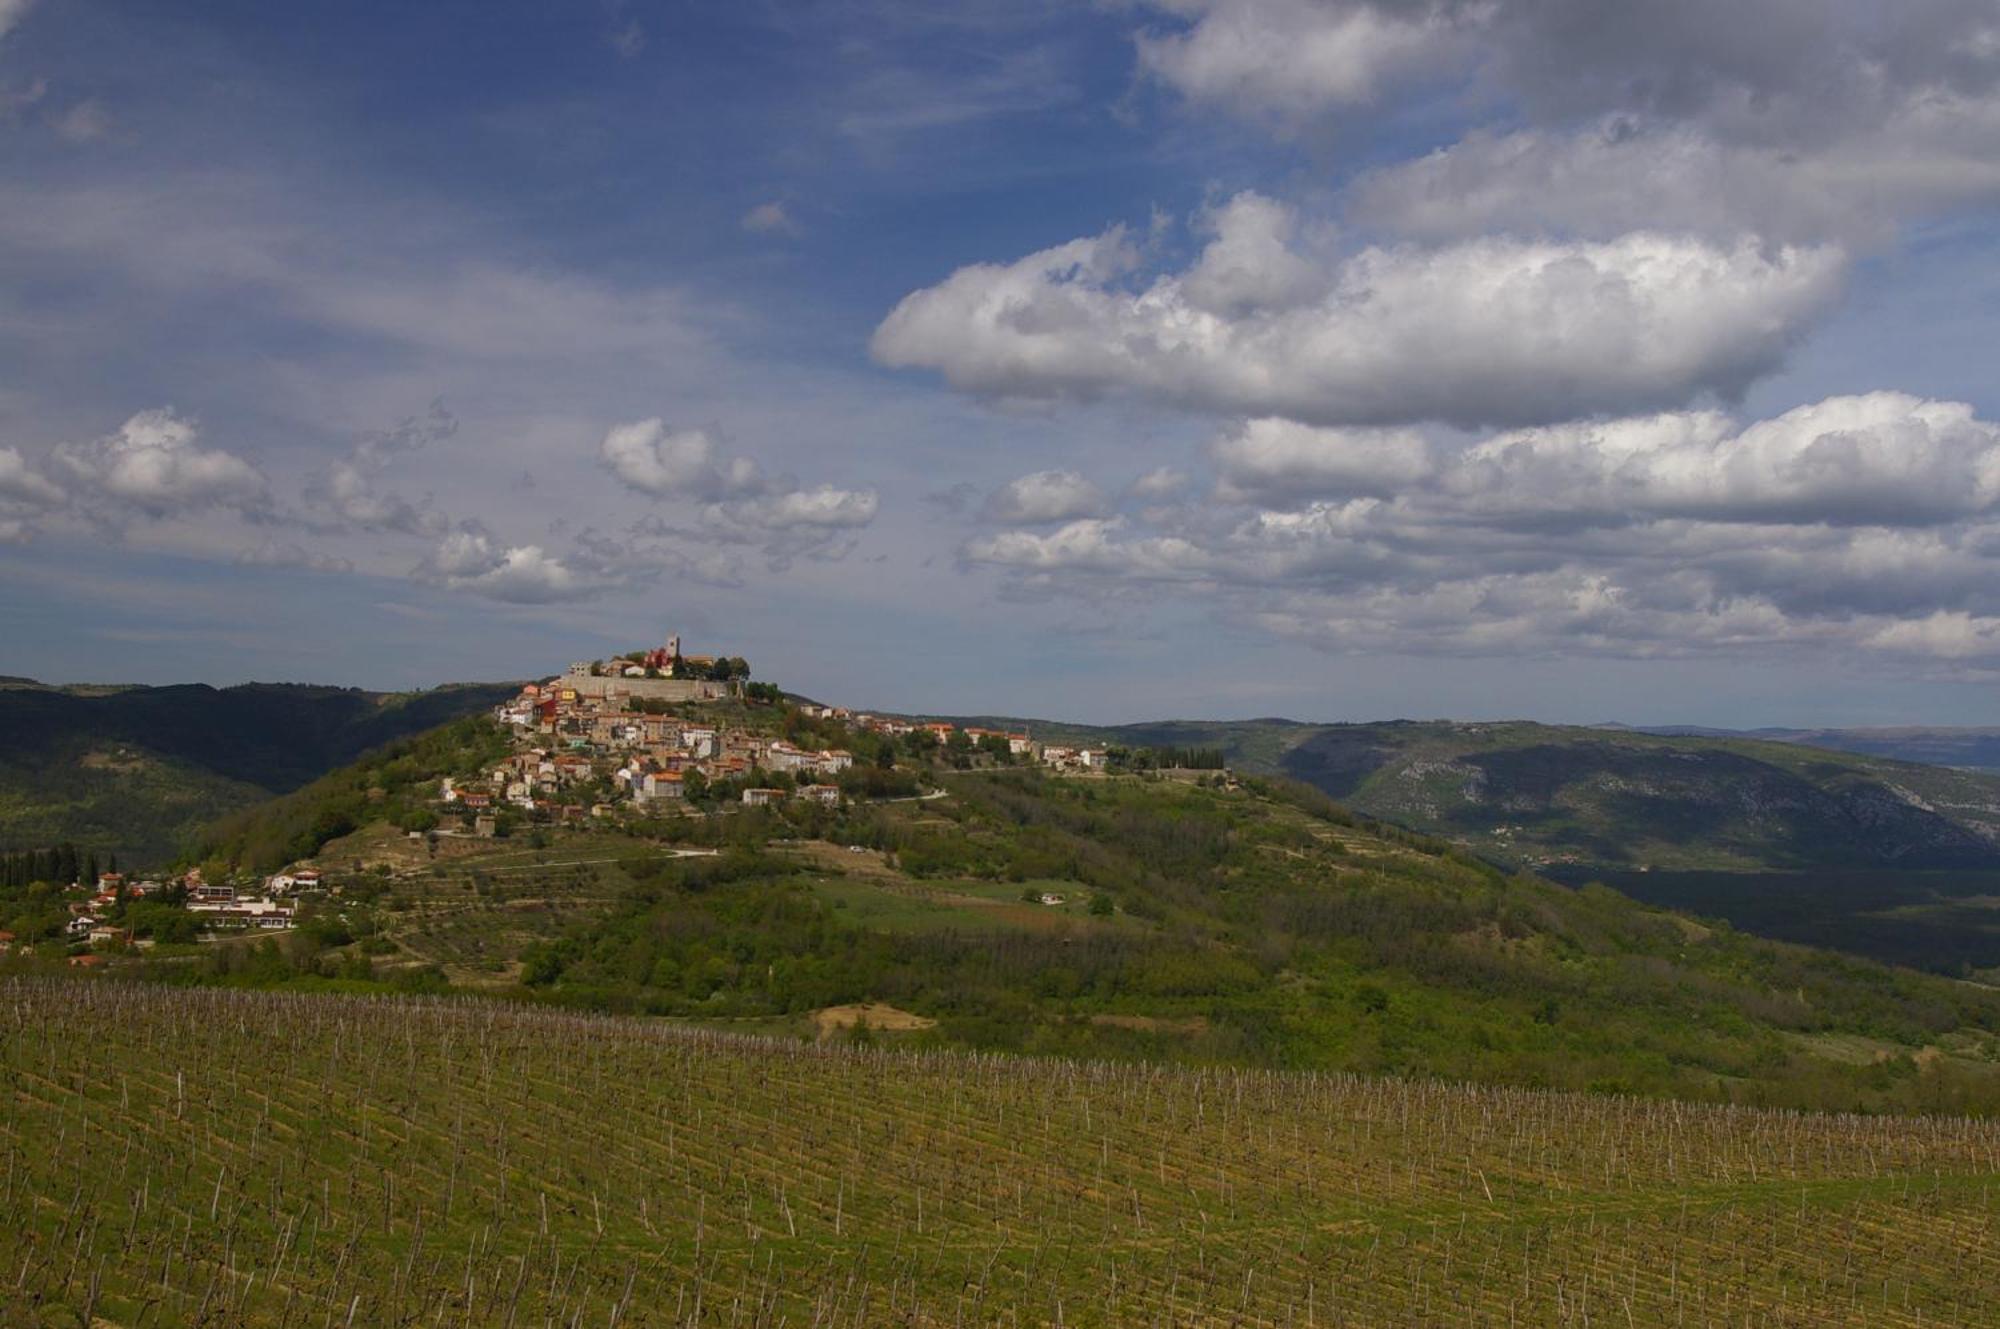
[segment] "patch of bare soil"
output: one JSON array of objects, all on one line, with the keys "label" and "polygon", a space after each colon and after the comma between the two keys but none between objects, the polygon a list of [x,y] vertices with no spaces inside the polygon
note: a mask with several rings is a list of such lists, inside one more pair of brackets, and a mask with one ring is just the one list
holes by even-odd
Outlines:
[{"label": "patch of bare soil", "polygon": [[937,1021],[882,1003],[858,1003],[823,1008],[811,1014],[817,1038],[826,1039],[838,1032],[850,1029],[864,1021],[870,1029],[894,1032],[922,1030],[934,1027]]}]

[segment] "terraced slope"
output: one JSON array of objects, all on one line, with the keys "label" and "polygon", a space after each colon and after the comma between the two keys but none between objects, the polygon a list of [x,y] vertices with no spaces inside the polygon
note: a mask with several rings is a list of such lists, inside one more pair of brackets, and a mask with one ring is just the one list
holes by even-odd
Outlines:
[{"label": "terraced slope", "polygon": [[1965,1120],[1823,1116],[1318,1075],[1157,1068],[804,1046],[481,1004],[155,989],[62,980],[0,986],[6,1224],[0,1224],[0,1316],[24,1324],[1103,1325],[1975,1324],[2000,1322],[2000,1125]]}]

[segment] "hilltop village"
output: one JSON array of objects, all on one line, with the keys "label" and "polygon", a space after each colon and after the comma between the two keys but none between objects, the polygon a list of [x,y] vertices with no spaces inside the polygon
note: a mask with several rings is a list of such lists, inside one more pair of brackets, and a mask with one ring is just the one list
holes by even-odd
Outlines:
[{"label": "hilltop village", "polygon": [[[661,648],[572,665],[554,679],[529,684],[493,713],[513,738],[514,751],[478,780],[445,779],[438,796],[445,809],[472,813],[475,834],[494,834],[502,812],[538,813],[566,820],[617,815],[622,807],[726,798],[754,807],[795,799],[834,805],[872,783],[853,776],[857,760],[843,733],[874,735],[878,762],[898,739],[908,748],[1039,763],[1060,771],[1103,771],[1110,760],[1107,749],[1040,744],[1030,734],[892,717],[814,703],[783,708],[783,695],[772,685],[749,682],[749,667],[743,659],[685,654],[676,635]],[[577,796],[586,791],[606,796],[587,803]]]},{"label": "hilltop village", "polygon": [[461,741],[443,774],[396,794],[394,809],[383,806],[384,788],[363,789],[351,814],[320,809],[302,841],[293,841],[260,873],[236,856],[214,855],[155,874],[98,871],[94,856],[16,855],[5,864],[6,878],[34,884],[32,907],[0,920],[0,957],[53,948],[78,967],[100,966],[111,955],[234,935],[292,931],[384,889],[354,858],[327,855],[328,843],[378,817],[411,857],[406,872],[479,851],[480,843],[522,835],[535,844],[557,829],[658,832],[661,819],[704,818],[762,808],[837,808],[848,802],[940,798],[939,773],[993,766],[1034,765],[1058,774],[1091,775],[1163,764],[1163,753],[1043,743],[1027,732],[906,718],[789,698],[772,683],[754,681],[743,658],[688,654],[674,636],[661,647],[575,664],[552,678],[526,684]]}]

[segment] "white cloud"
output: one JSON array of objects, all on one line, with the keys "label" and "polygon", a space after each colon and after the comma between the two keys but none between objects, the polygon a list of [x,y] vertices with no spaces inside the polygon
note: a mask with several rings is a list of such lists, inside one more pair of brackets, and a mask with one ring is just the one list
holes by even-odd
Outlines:
[{"label": "white cloud", "polygon": [[1828,135],[1879,114],[1882,108],[1934,90],[1982,93],[2000,84],[2000,54],[1991,7],[1976,0],[1903,0],[1892,8],[1831,6],[1812,0],[1680,0],[1672,5],[1604,5],[1601,0],[1162,0],[1151,7],[1173,22],[1134,34],[1142,69],[1184,96],[1241,113],[1297,121],[1383,100],[1420,79],[1440,75],[1492,97],[1507,97],[1550,119],[1623,109],[1703,121],[1732,137]]},{"label": "white cloud", "polygon": [[449,525],[449,519],[427,501],[413,502],[399,495],[382,491],[370,473],[352,461],[340,461],[333,464],[302,491],[306,504],[305,521],[333,529],[352,529],[400,532],[405,534],[436,535]]},{"label": "white cloud", "polygon": [[538,544],[498,547],[484,530],[472,525],[445,536],[417,572],[418,577],[508,603],[539,604],[584,598],[604,588],[577,577],[560,557],[551,556]]},{"label": "white cloud", "polygon": [[[1705,392],[1732,395],[1779,365],[1794,340],[1834,301],[1844,276],[1844,256],[1832,248],[1727,244],[1641,231],[1601,243],[1482,239],[1438,248],[1372,247],[1314,271],[1318,280],[1301,303],[1296,251],[1273,240],[1273,205],[1248,194],[1214,216],[1216,235],[1192,270],[1135,285],[1127,277],[1140,259],[1119,228],[1004,265],[976,264],[904,298],[875,332],[872,351],[887,366],[934,368],[957,388],[1000,398],[1087,398],[1119,390],[1198,410],[1286,417],[1317,424],[1384,424],[1434,420],[1464,425],[1532,423],[1680,404]],[[1265,284],[1253,264],[1280,264],[1287,279]],[[1225,289],[1234,307],[1228,314],[1203,306]]]},{"label": "white cloud", "polygon": [[1403,78],[1437,69],[1464,51],[1465,38],[1445,6],[1317,3],[1312,0],[1168,0],[1157,7],[1196,21],[1179,31],[1147,30],[1135,36],[1140,68],[1193,100],[1221,105],[1242,115],[1273,115],[1289,121],[1319,111],[1368,104]]},{"label": "white cloud", "polygon": [[1248,421],[1217,439],[1209,449],[1218,471],[1218,495],[1227,501],[1256,501],[1281,506],[1328,495],[1390,495],[1432,476],[1434,465],[1431,443],[1421,432],[1410,429],[1322,429],[1268,417]]},{"label": "white cloud", "polygon": [[0,499],[41,507],[53,507],[61,504],[65,497],[63,491],[32,467],[21,452],[11,447],[0,447]]},{"label": "white cloud", "polygon": [[1384,167],[1362,181],[1354,215],[1412,236],[1456,238],[1496,228],[1605,236],[1635,229],[1693,229],[1732,238],[1746,229],[1789,240],[1884,240],[1901,221],[2000,194],[2000,46],[1991,5],[1983,0],[1902,0],[1894,6],[1830,5],[1808,0],[1678,0],[1671,4],[1605,4],[1600,0],[1163,0],[1151,7],[1169,21],[1134,34],[1140,69],[1191,102],[1292,129],[1421,94],[1425,80],[1453,88],[1473,115],[1513,123],[1513,133],[1481,129],[1420,161]]},{"label": "white cloud", "polygon": [[742,228],[753,233],[766,235],[781,234],[789,235],[799,233],[800,227],[782,202],[768,201],[752,206],[741,219]]},{"label": "white cloud", "polygon": [[165,408],[135,414],[113,434],[86,444],[64,444],[55,449],[54,461],[83,490],[156,516],[206,507],[260,508],[268,502],[268,486],[262,473],[251,463],[225,450],[199,447],[197,425]]},{"label": "white cloud", "polygon": [[1463,502],[1482,511],[1588,518],[1681,517],[1705,521],[1897,526],[1941,523],[1988,511],[2000,502],[2000,426],[1976,419],[1970,406],[1884,392],[1828,399],[1737,430],[1724,416],[1700,413],[1567,425],[1502,435],[1470,448],[1443,483]]},{"label": "white cloud", "polygon": [[[699,567],[713,541],[757,545],[771,571],[782,571],[799,557],[833,561],[853,549],[851,534],[872,523],[880,507],[877,492],[823,484],[806,488],[789,476],[769,477],[752,458],[726,456],[710,434],[700,429],[674,430],[655,418],[611,427],[600,444],[600,460],[628,487],[658,500],[698,504],[698,529],[678,530],[663,522],[651,522],[640,532],[656,540],[645,556],[662,565]],[[702,573],[708,580],[737,579],[733,569],[725,574]]]},{"label": "white cloud", "polygon": [[1123,518],[1077,520],[1050,532],[1008,531],[966,542],[963,561],[1001,569],[1016,592],[1128,600],[1134,584],[1167,584],[1210,597],[1224,615],[1328,648],[1445,654],[1670,656],[1709,652],[1765,653],[1805,647],[1887,652],[1967,665],[2000,663],[2000,426],[1977,418],[1968,405],[1887,392],[1830,398],[1743,426],[1714,412],[1687,412],[1518,430],[1471,441],[1260,420],[1226,432],[1210,447],[1218,478],[1213,502],[1151,511],[1142,525]]},{"label": "white cloud", "polygon": [[1095,485],[1077,472],[1066,470],[1044,470],[1020,477],[989,494],[982,513],[989,520],[1006,523],[1033,524],[1068,521],[1076,518],[1102,515],[1104,498]]},{"label": "white cloud", "polygon": [[815,528],[828,530],[866,526],[875,518],[880,501],[873,490],[855,491],[823,485],[812,488],[793,489],[759,498],[723,505],[723,510],[730,519],[769,529]]},{"label": "white cloud", "polygon": [[654,497],[684,497],[707,501],[754,495],[764,490],[765,480],[757,463],[746,457],[724,458],[714,439],[702,429],[670,430],[659,417],[611,427],[600,444],[600,458],[627,486]]},{"label": "white cloud", "polygon": [[448,517],[434,507],[428,497],[417,503],[381,488],[381,473],[397,460],[457,434],[458,422],[439,400],[433,400],[425,416],[406,418],[392,428],[363,434],[347,458],[334,462],[302,488],[303,523],[327,531],[353,529],[437,537],[451,525]]},{"label": "white cloud", "polygon": [[1870,634],[1867,644],[1897,653],[1953,660],[1983,658],[2000,660],[2000,616],[1976,616],[1960,611],[1940,611],[1926,617],[1889,623]]},{"label": "white cloud", "polygon": [[1182,470],[1168,466],[1161,466],[1142,474],[1130,485],[1130,493],[1137,498],[1157,501],[1175,497],[1185,490],[1190,483],[1190,477]]},{"label": "white cloud", "polygon": [[1354,188],[1350,216],[1412,238],[1447,241],[1494,231],[1615,236],[1644,226],[1732,237],[1747,228],[1761,235],[1803,242],[1879,243],[1892,236],[1898,221],[2000,196],[2000,102],[1941,97],[1911,106],[1871,131],[1807,153],[1782,145],[1721,143],[1697,128],[1611,116],[1579,131],[1473,132],[1453,146],[1363,175]]}]

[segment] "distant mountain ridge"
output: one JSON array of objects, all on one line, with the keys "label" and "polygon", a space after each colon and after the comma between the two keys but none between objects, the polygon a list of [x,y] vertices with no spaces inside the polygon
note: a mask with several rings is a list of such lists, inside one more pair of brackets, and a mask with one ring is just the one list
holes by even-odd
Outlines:
[{"label": "distant mountain ridge", "polygon": [[1766,728],[1735,730],[1696,726],[1613,726],[1607,727],[1663,736],[1735,738],[1791,743],[1884,758],[1972,770],[2000,773],[2000,727],[1905,726],[1805,728]]},{"label": "distant mountain ridge", "polygon": [[1617,726],[1562,726],[1523,722],[1395,721],[1361,724],[1315,724],[1284,720],[1150,722],[1106,727],[987,716],[986,723],[1025,726],[1049,741],[1218,748],[1241,770],[1302,779],[1361,812],[1456,841],[1489,859],[1528,867],[1772,871],[1824,868],[2000,869],[2000,776],[1835,746],[1830,737],[1883,731],[1778,731],[1827,737],[1825,742],[1720,732],[1660,732]]},{"label": "distant mountain ridge", "polygon": [[199,684],[160,686],[54,686],[13,678],[0,688],[0,848],[19,849],[70,841],[138,864],[171,858],[188,832],[226,813],[294,789],[382,744],[490,706],[517,690],[519,684],[454,684],[419,692],[388,693],[318,685],[252,683],[223,688]]}]

